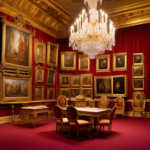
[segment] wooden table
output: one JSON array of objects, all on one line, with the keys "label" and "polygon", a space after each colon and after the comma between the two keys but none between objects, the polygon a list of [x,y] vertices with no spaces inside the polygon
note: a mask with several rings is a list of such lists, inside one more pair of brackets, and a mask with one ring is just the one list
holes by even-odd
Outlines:
[{"label": "wooden table", "polygon": [[35,106],[25,107],[21,107],[21,111],[19,116],[21,120],[21,123],[28,122],[33,122],[34,126],[35,129],[35,124],[37,120],[37,114],[42,113],[47,113],[47,120],[49,118],[48,114],[49,108],[48,107],[43,105],[44,106]]}]

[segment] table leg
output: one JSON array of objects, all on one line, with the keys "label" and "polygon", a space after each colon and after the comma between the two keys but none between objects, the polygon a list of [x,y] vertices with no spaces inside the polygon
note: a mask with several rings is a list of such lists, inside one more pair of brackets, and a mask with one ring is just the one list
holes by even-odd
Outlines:
[{"label": "table leg", "polygon": [[35,112],[33,115],[33,120],[34,128],[36,128],[36,124],[34,123],[36,123],[36,119],[37,115]]},{"label": "table leg", "polygon": [[12,123],[14,123],[15,122],[14,117],[14,107],[16,106],[12,105],[11,104],[12,112]]}]

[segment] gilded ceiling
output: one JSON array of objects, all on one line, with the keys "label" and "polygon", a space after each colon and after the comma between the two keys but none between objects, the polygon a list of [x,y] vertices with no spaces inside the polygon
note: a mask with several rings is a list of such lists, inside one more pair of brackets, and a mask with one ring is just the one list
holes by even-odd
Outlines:
[{"label": "gilded ceiling", "polygon": [[[68,37],[69,35],[69,30],[71,25],[75,20],[79,13],[81,13],[82,9],[85,8],[84,1],[85,0],[0,0],[0,11],[4,12],[5,13],[14,17],[18,16],[22,16],[27,22],[45,32],[57,38],[61,38]],[[103,0],[103,2],[102,9],[108,13],[109,17],[113,20],[115,28],[121,28],[140,24],[149,23],[150,21],[150,0]]]}]

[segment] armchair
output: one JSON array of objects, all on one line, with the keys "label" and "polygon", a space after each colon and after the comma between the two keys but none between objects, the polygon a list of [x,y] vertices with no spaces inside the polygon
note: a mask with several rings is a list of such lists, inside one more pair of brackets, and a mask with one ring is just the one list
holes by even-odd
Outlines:
[{"label": "armchair", "polygon": [[98,107],[101,108],[108,108],[109,102],[109,98],[108,100],[107,96],[103,96],[105,95],[101,96],[98,103]]}]

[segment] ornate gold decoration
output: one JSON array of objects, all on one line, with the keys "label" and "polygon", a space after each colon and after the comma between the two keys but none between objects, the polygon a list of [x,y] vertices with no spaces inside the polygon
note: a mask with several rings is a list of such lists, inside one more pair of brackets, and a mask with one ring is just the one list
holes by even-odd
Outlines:
[{"label": "ornate gold decoration", "polygon": [[109,98],[108,100],[107,96],[103,95],[99,98],[99,100],[98,104],[99,108],[103,108],[103,109],[108,107],[109,103]]},{"label": "ornate gold decoration", "polygon": [[85,96],[83,95],[78,95],[77,97],[76,95],[76,100],[85,100]]}]

